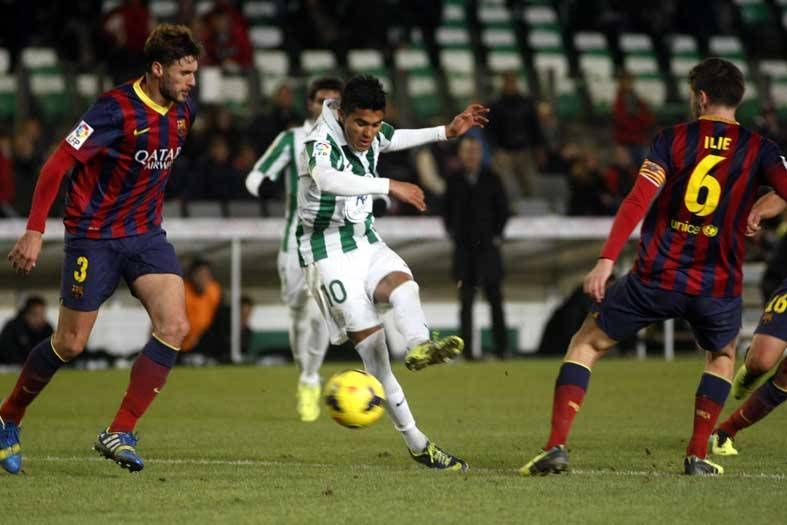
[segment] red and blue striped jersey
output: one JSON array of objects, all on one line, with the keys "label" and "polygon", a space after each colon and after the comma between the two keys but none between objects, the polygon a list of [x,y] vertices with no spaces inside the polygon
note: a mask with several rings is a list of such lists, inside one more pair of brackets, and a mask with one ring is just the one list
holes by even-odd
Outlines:
[{"label": "red and blue striped jersey", "polygon": [[697,121],[668,128],[658,134],[639,173],[661,189],[646,215],[642,225],[639,249],[633,270],[644,284],[687,294],[717,297],[738,297],[742,291],[742,264],[744,257],[744,235],[748,215],[757,197],[761,184],[773,187],[780,196],[787,199],[787,163],[775,143],[732,122],[712,117],[702,117]]},{"label": "red and blue striped jersey", "polygon": [[141,78],[117,87],[103,94],[94,105],[90,107],[74,130],[66,137],[64,147],[79,161],[68,179],[64,222],[68,236],[100,239],[117,238],[141,234],[160,228],[165,187],[174,161],[178,157],[195,117],[196,106],[190,97],[184,103],[161,106],[147,96],[140,86]]}]

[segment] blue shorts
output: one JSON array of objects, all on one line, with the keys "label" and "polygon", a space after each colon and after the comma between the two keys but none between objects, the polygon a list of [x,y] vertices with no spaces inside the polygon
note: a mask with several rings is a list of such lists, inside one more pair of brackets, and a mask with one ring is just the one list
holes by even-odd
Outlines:
[{"label": "blue shorts", "polygon": [[782,340],[787,342],[787,278],[779,286],[769,299],[766,305],[757,327],[754,333],[768,335]]},{"label": "blue shorts", "polygon": [[656,322],[674,318],[683,318],[689,323],[699,346],[706,351],[719,351],[732,341],[739,333],[742,321],[742,302],[740,297],[730,298],[718,298],[688,295],[683,293],[644,286],[636,275],[628,274],[616,282],[607,290],[603,302],[592,304],[591,311],[599,327],[611,338],[618,342],[634,335],[641,329]]},{"label": "blue shorts", "polygon": [[95,311],[113,294],[122,275],[129,287],[141,275],[166,273],[182,275],[181,268],[173,247],[168,241],[164,230],[158,230],[139,235],[115,239],[66,238],[64,251],[65,255],[61,280],[61,303],[70,309],[82,311]]}]

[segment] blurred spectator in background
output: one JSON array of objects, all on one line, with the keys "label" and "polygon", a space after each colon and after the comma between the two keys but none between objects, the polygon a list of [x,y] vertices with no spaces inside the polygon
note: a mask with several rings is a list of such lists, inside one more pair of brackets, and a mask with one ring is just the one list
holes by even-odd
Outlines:
[{"label": "blurred spectator in background", "polygon": [[253,333],[250,322],[254,304],[251,298],[246,295],[242,295],[240,301],[241,344],[241,352],[244,356],[248,355],[248,350],[249,350]]},{"label": "blurred spectator in background", "polygon": [[565,133],[561,126],[552,103],[548,101],[540,101],[537,105],[537,113],[540,127],[544,141],[544,162],[542,171],[546,174],[566,174],[568,167],[561,153],[563,146],[563,138]]},{"label": "blurred spectator in background", "polygon": [[190,324],[190,330],[183,341],[181,351],[186,352],[194,351],[204,335],[214,323],[218,309],[222,301],[222,289],[215,277],[211,264],[204,259],[194,259],[188,269],[184,278],[186,310],[188,320]]},{"label": "blurred spectator in background", "polygon": [[486,135],[490,140],[493,150],[493,167],[500,176],[509,196],[515,198],[532,194],[536,190],[537,158],[539,165],[543,163],[543,149],[544,141],[535,106],[531,98],[523,94],[520,90],[518,76],[513,72],[504,73],[501,97],[490,105],[489,122]]},{"label": "blurred spectator in background", "polygon": [[615,142],[628,149],[633,162],[638,166],[642,163],[645,157],[650,139],[651,129],[655,121],[654,116],[646,102],[638,96],[634,88],[634,79],[627,71],[620,75],[616,97],[614,103],[614,126]]},{"label": "blurred spectator in background", "polygon": [[258,156],[262,154],[280,132],[302,124],[304,119],[296,110],[293,91],[292,87],[287,83],[282,83],[277,89],[272,100],[273,106],[267,113],[258,115],[253,120],[248,128],[248,132],[257,151]]},{"label": "blurred spectator in background", "polygon": [[602,195],[603,203],[609,215],[614,215],[619,207],[623,199],[629,192],[633,186],[638,172],[638,167],[633,161],[627,148],[617,145],[613,148],[611,162],[607,167],[604,174],[604,183],[606,191]]},{"label": "blurred spectator in background", "polygon": [[216,135],[211,139],[206,154],[197,161],[188,177],[188,182],[185,188],[185,193],[184,197],[186,201],[203,200],[219,200],[223,206],[223,215],[228,215],[226,208],[230,199],[245,197],[245,190],[243,184],[243,177],[246,172],[240,172],[234,167],[228,142],[223,136]]},{"label": "blurred spectator in background", "polygon": [[595,216],[608,214],[603,197],[606,190],[601,173],[598,155],[593,147],[575,149],[567,148],[566,157],[570,161],[569,176],[569,200],[567,210],[567,216]]},{"label": "blurred spectator in background", "polygon": [[779,117],[779,115],[773,102],[770,101],[764,105],[760,114],[755,119],[755,126],[757,131],[764,136],[773,140],[783,149],[787,146],[787,128]]},{"label": "blurred spectator in background", "polygon": [[145,1],[141,0],[124,0],[121,4],[107,13],[102,24],[104,34],[107,65],[114,84],[120,84],[138,76],[139,71],[143,70],[144,62],[143,50],[145,42],[155,23]]},{"label": "blurred spectator in background", "polygon": [[53,329],[46,316],[46,304],[42,297],[36,296],[29,296],[14,318],[6,322],[0,333],[0,364],[23,364],[33,347],[53,334]]},{"label": "blurred spectator in background", "polygon": [[501,287],[503,276],[503,264],[500,249],[504,229],[509,216],[509,208],[505,190],[495,172],[482,165],[482,144],[476,139],[466,136],[459,142],[458,155],[463,168],[448,177],[444,206],[444,225],[454,244],[453,274],[460,294],[461,306],[460,320],[462,337],[465,341],[465,358],[473,359],[473,307],[477,286],[482,287],[491,310],[493,336],[496,356],[506,358],[509,353]]},{"label": "blurred spectator in background", "polygon": [[247,69],[252,66],[252,47],[248,33],[248,28],[241,14],[227,2],[217,2],[215,7],[206,16],[204,25],[203,42],[205,52],[203,62],[207,65],[220,65],[226,70],[234,70]]},{"label": "blurred spectator in background", "polygon": [[42,153],[37,150],[39,128],[32,124],[30,125],[22,126],[13,139],[13,183],[15,189],[13,203],[13,207],[19,215],[25,217],[29,214],[33,190],[37,180],[39,171],[43,163]]}]

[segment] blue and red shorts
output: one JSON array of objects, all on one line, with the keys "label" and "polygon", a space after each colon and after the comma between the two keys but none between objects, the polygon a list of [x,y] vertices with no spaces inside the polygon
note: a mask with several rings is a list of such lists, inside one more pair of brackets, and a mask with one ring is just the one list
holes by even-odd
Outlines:
[{"label": "blue and red shorts", "polygon": [[173,247],[168,241],[164,230],[159,229],[139,235],[115,239],[66,238],[64,251],[65,255],[61,280],[61,303],[72,310],[87,311],[95,311],[113,294],[119,283],[121,276],[130,287],[136,279],[143,275],[168,273],[182,276],[182,271]]},{"label": "blue and red shorts", "polygon": [[734,340],[740,331],[742,320],[742,302],[740,297],[722,298],[689,295],[678,292],[645,286],[636,275],[628,274],[616,282],[607,290],[603,302],[592,304],[591,311],[599,327],[611,338],[618,342],[634,335],[641,329],[651,324],[673,318],[683,318],[689,323],[699,346],[706,351],[718,351]]},{"label": "blue and red shorts", "polygon": [[779,286],[769,299],[754,334],[760,334],[769,335],[787,342],[787,278]]}]

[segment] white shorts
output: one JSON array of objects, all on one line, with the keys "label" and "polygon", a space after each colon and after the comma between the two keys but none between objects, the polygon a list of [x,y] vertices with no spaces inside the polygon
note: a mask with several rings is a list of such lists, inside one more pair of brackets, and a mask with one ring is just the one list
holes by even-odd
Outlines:
[{"label": "white shorts", "polygon": [[278,255],[277,264],[281,287],[281,297],[283,302],[288,306],[294,308],[303,307],[311,296],[311,291],[307,285],[305,271],[300,265],[297,249],[286,252],[280,251]]},{"label": "white shorts", "polygon": [[384,243],[380,242],[369,245],[360,245],[358,249],[317,261],[306,268],[306,277],[311,290],[326,319],[332,344],[340,344],[347,340],[347,332],[358,332],[380,325],[382,321],[374,302],[374,292],[381,280],[392,272],[403,272],[412,277],[412,272],[404,261]]}]

